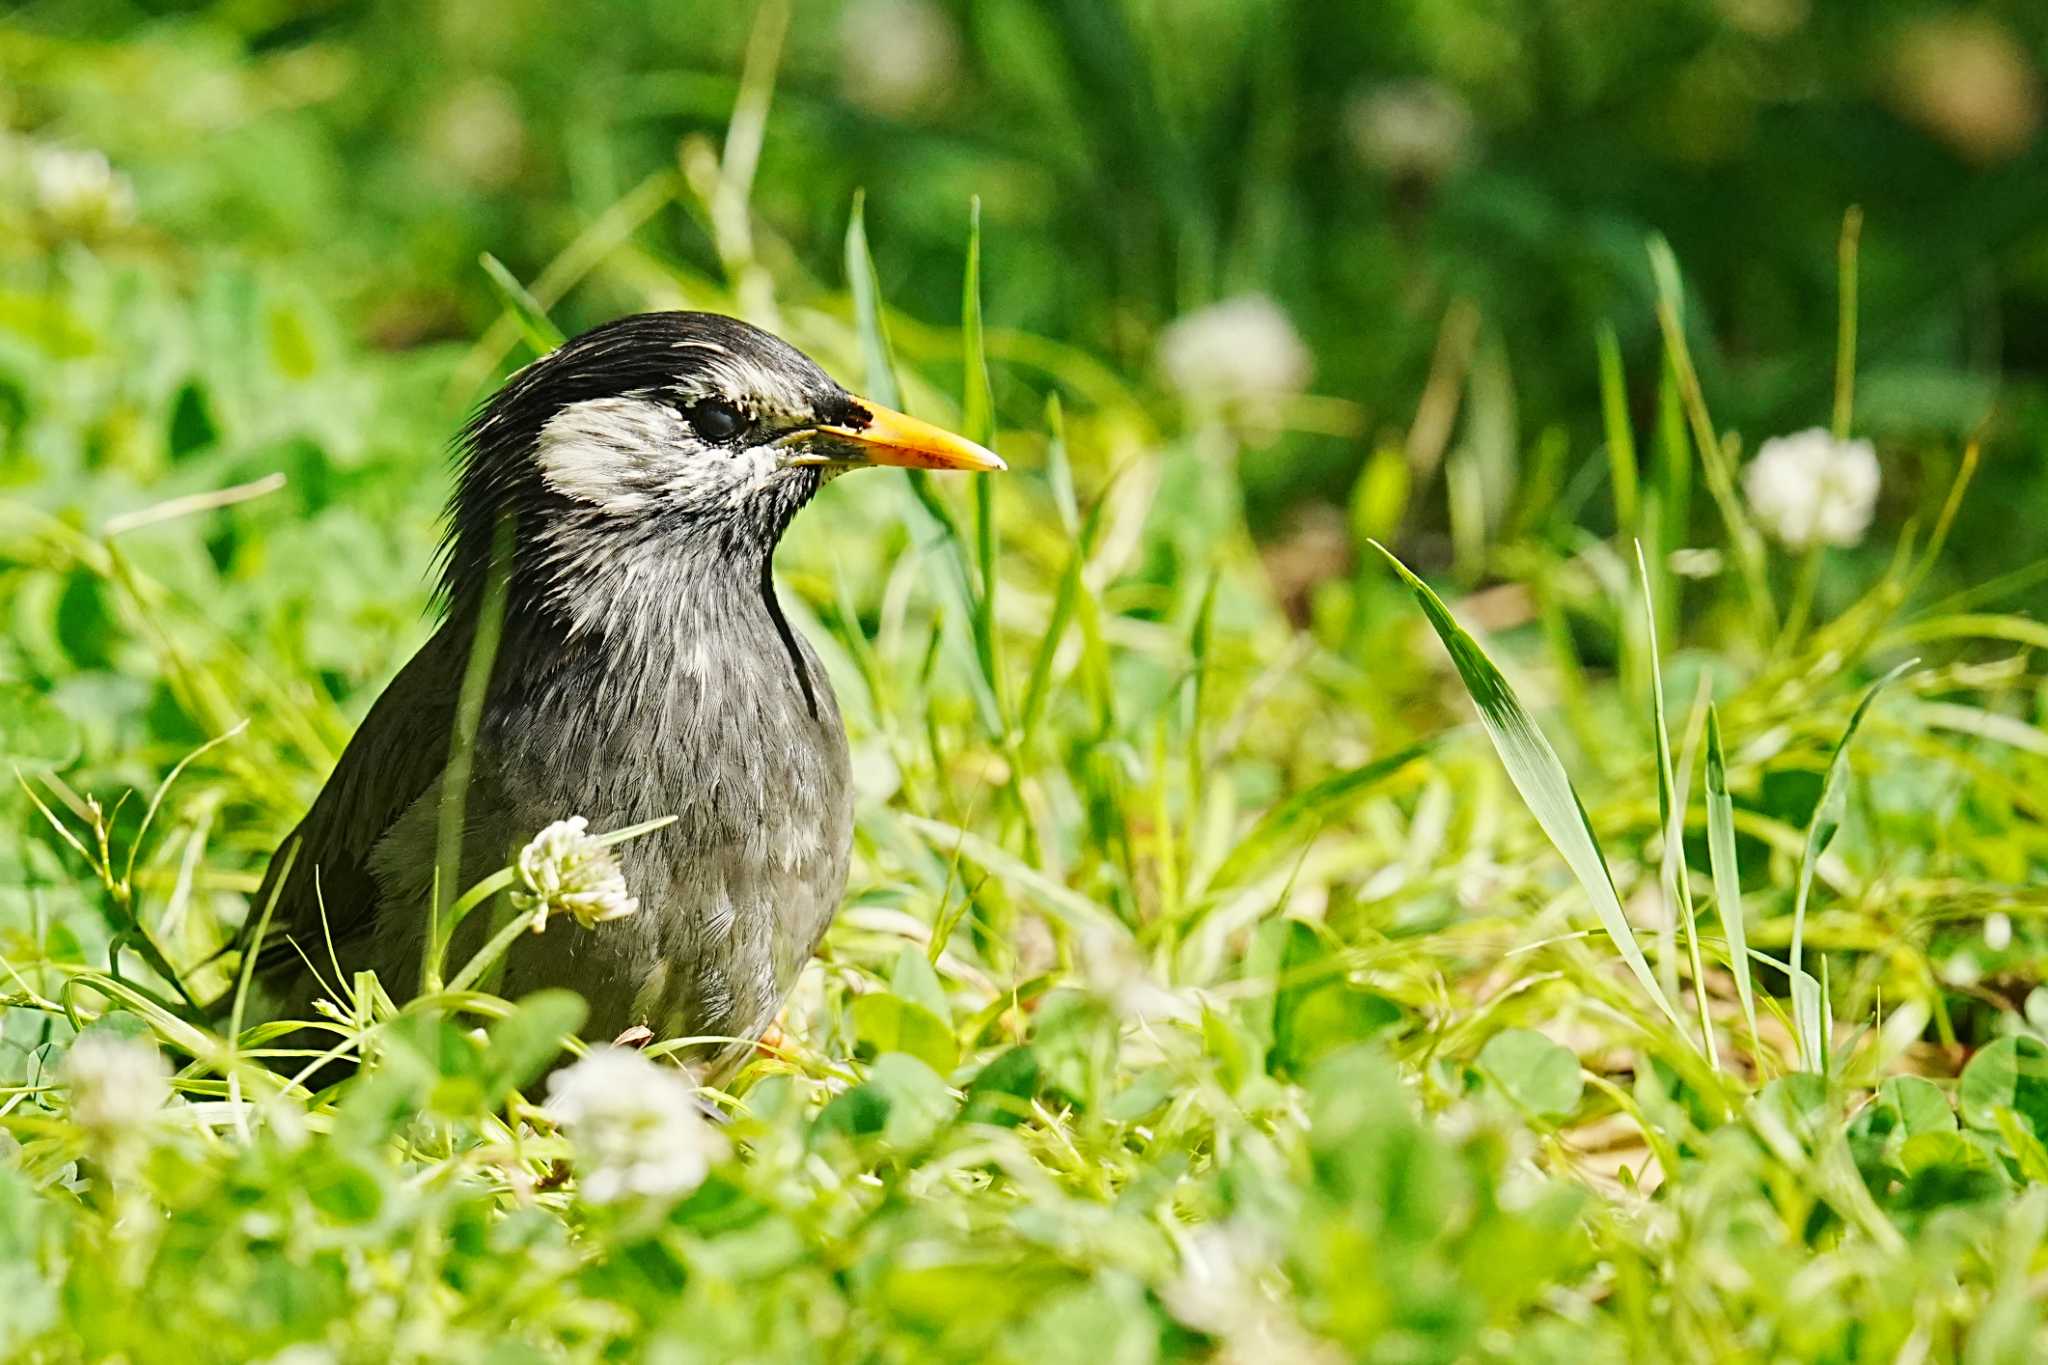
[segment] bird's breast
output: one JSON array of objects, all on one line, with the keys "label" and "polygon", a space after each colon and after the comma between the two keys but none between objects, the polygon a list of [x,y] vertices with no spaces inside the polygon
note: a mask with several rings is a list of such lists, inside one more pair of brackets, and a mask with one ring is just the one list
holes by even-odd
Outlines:
[{"label": "bird's breast", "polygon": [[672,823],[619,848],[637,914],[587,930],[565,924],[523,946],[510,974],[524,985],[566,985],[580,990],[592,1004],[592,1036],[644,1023],[661,1034],[750,1034],[766,1024],[826,926],[843,892],[851,843],[852,795],[847,745],[834,696],[814,653],[799,639],[793,651],[768,621],[699,628],[666,651],[575,661],[502,712],[478,746],[506,817],[522,830],[581,814],[599,831],[672,816]]}]

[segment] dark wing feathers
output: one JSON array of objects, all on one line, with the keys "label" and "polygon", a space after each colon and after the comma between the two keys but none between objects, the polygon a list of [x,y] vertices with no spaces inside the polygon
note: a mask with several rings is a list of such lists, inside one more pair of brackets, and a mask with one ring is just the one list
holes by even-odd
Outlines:
[{"label": "dark wing feathers", "polygon": [[246,950],[273,892],[278,899],[256,961],[259,974],[288,973],[303,967],[302,954],[316,964],[326,963],[328,938],[339,944],[370,932],[381,892],[370,871],[370,852],[403,811],[437,779],[445,765],[466,653],[445,624],[385,689],[345,749],[332,775],[297,829],[281,843],[254,898],[241,947]]}]

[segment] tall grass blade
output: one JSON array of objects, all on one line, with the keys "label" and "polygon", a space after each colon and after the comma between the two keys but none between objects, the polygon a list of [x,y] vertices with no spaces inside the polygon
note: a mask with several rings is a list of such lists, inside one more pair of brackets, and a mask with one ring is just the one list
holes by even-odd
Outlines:
[{"label": "tall grass blade", "polygon": [[[995,442],[995,421],[990,377],[986,355],[981,296],[981,217],[979,197],[970,200],[970,221],[962,305],[963,389],[963,435],[992,449]],[[1007,729],[1008,711],[997,622],[997,543],[994,500],[997,480],[985,477],[971,479],[976,508],[976,546],[979,590],[974,621],[977,653],[998,709]]]},{"label": "tall grass blade", "polygon": [[1817,864],[1839,831],[1847,810],[1848,746],[1880,691],[1918,664],[1916,659],[1900,664],[1872,685],[1855,708],[1830,757],[1821,792],[1806,833],[1796,884],[1793,925],[1789,956],[1790,974],[1794,983],[1795,1032],[1800,1044],[1802,1070],[1817,1069],[1824,1055],[1809,1049],[1809,1039],[1819,1037],[1821,1021],[1802,1016],[1801,1009],[1816,1007],[1820,1001],[1817,985],[1811,994],[1803,994],[1797,989],[1803,970],[1803,940],[1805,920]]},{"label": "tall grass blade", "polygon": [[1658,293],[1657,313],[1670,360],[1710,490],[1724,520],[1752,609],[1763,627],[1761,637],[1769,640],[1777,635],[1777,614],[1769,589],[1764,543],[1753,522],[1749,519],[1736,488],[1732,464],[1714,428],[1684,334],[1682,284],[1675,256],[1662,236],[1653,236],[1648,247]]},{"label": "tall grass blade", "polygon": [[548,316],[544,307],[502,262],[489,252],[480,256],[480,264],[531,348],[538,356],[545,356],[563,344],[565,337]]},{"label": "tall grass blade", "polygon": [[1605,439],[1607,447],[1617,530],[1626,535],[1641,535],[1639,520],[1638,456],[1627,407],[1626,379],[1618,340],[1611,325],[1603,324],[1596,333],[1596,341]]},{"label": "tall grass blade", "polygon": [[1862,217],[1861,206],[1851,205],[1845,213],[1838,248],[1838,341],[1832,426],[1832,435],[1839,441],[1848,439],[1852,423],[1858,327],[1858,263]]},{"label": "tall grass blade", "polygon": [[1456,621],[1437,595],[1382,545],[1373,542],[1410,589],[1447,650],[1514,785],[1587,894],[1600,921],[1623,960],[1658,1010],[1683,1035],[1686,1028],[1646,962],[1627,920],[1588,817],[1556,753],[1484,650]]},{"label": "tall grass blade", "polygon": [[1736,848],[1732,799],[1728,790],[1724,749],[1716,707],[1708,706],[1706,779],[1709,856],[1716,900],[1727,940],[1731,969],[1753,1049],[1758,1039],[1756,1015]]},{"label": "tall grass blade", "polygon": [[1285,799],[1266,813],[1231,851],[1206,883],[1209,892],[1226,890],[1270,869],[1280,856],[1316,829],[1339,817],[1360,799],[1435,750],[1438,741],[1433,738],[1355,768],[1333,775]]},{"label": "tall grass blade", "polygon": [[1684,856],[1684,798],[1674,779],[1671,744],[1664,698],[1654,595],[1640,540],[1635,547],[1645,615],[1650,700],[1657,755],[1659,811],[1663,846],[1661,874],[1669,911],[1683,929],[1695,994],[1704,1049],[1713,1069],[1719,1070],[1718,1051],[1714,1043],[1704,970],[1698,944],[1689,879]]},{"label": "tall grass blade", "polygon": [[[1069,558],[1057,588],[1053,607],[1034,657],[1018,719],[1020,743],[1028,744],[1044,715],[1045,706],[1050,699],[1057,654],[1084,596],[1090,597],[1089,610],[1093,610],[1092,593],[1085,580],[1086,565],[1096,543],[1105,505],[1097,502],[1070,540]],[[1083,659],[1084,670],[1090,661]]]},{"label": "tall grass blade", "polygon": [[1792,976],[1792,998],[1795,1039],[1801,1059],[1802,1070],[1820,1070],[1826,1066],[1827,1055],[1822,1032],[1822,1022],[1827,1012],[1821,982],[1811,973],[1800,969]]},{"label": "tall grass blade", "polygon": [[855,321],[862,348],[865,393],[883,406],[901,409],[903,401],[881,305],[879,282],[868,242],[864,218],[865,191],[855,191],[844,247],[845,271],[854,307]]},{"label": "tall grass blade", "polygon": [[[459,692],[447,763],[442,775],[437,815],[435,871],[426,941],[430,945],[443,943],[442,923],[457,895],[466,822],[465,813],[474,747],[500,641],[513,558],[516,529],[510,513],[496,523],[490,573],[477,606],[469,657]],[[440,988],[442,964],[438,953],[429,952],[423,956],[421,988],[428,994]]]},{"label": "tall grass blade", "polygon": [[[974,635],[975,665],[968,670],[979,712],[989,733],[999,735],[1007,732],[1003,712],[991,683],[980,644],[980,612],[962,532],[957,520],[924,471],[909,470],[908,481],[915,500],[928,519],[916,542],[919,554],[941,549],[951,572],[945,576],[957,610]],[[865,230],[863,199],[857,196],[847,230],[845,259],[867,371],[866,384],[870,396],[886,406],[903,407],[893,356],[884,323],[878,281]]]}]

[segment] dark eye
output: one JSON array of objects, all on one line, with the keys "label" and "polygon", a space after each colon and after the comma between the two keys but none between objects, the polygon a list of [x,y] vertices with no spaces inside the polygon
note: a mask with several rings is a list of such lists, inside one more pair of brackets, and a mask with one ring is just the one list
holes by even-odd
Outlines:
[{"label": "dark eye", "polygon": [[701,399],[684,409],[684,416],[699,436],[711,443],[724,443],[740,433],[747,424],[744,416],[736,405],[724,399],[713,397]]}]

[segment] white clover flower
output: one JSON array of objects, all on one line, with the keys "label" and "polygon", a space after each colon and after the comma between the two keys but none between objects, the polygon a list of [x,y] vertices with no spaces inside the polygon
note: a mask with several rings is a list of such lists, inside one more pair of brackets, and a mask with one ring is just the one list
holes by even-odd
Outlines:
[{"label": "white clover flower", "polygon": [[1745,492],[1753,511],[1765,528],[1786,547],[1797,550],[1817,544],[1852,546],[1860,541],[1871,523],[1881,480],[1880,467],[1870,441],[1836,441],[1828,431],[1817,428],[1764,441],[1744,473]]},{"label": "white clover flower", "polygon": [[38,208],[49,220],[74,231],[91,231],[124,224],[133,216],[133,190],[128,178],[114,169],[102,151],[42,146],[33,151],[30,166]]},{"label": "white clover flower", "polygon": [[155,1045],[147,1040],[126,1038],[98,1033],[81,1034],[65,1056],[59,1073],[68,1088],[71,1120],[97,1139],[110,1141],[132,1135],[152,1120],[170,1098],[171,1071]]},{"label": "white clover flower", "polygon": [[1247,294],[1224,300],[1181,317],[1168,327],[1159,340],[1159,362],[1169,382],[1188,402],[1213,404],[1288,396],[1305,389],[1313,369],[1312,357],[1288,316],[1273,299],[1263,294]]},{"label": "white clover flower", "polygon": [[488,190],[505,188],[517,179],[527,159],[527,128],[515,93],[507,83],[494,77],[472,77],[456,84],[440,97],[428,115],[422,143],[437,164],[470,185]]},{"label": "white clover flower", "polygon": [[1390,176],[1412,176],[1431,181],[1441,179],[1467,159],[1475,122],[1467,104],[1455,91],[1433,81],[1409,81],[1382,86],[1354,97],[1346,113],[1346,127],[1355,153],[1369,166]]},{"label": "white clover flower", "polygon": [[540,932],[551,914],[570,914],[585,928],[634,914],[639,901],[629,894],[621,868],[609,848],[587,833],[587,820],[579,816],[551,823],[520,851],[517,860],[518,885],[511,894],[515,907],[534,916],[533,931]]},{"label": "white clover flower", "polygon": [[324,1345],[301,1342],[288,1347],[259,1363],[259,1365],[336,1365],[338,1358],[332,1349]]},{"label": "white clover flower", "polygon": [[1670,551],[1667,561],[1670,571],[1680,577],[1692,579],[1709,579],[1717,576],[1724,571],[1725,559],[1720,550],[1712,547],[1681,547]]},{"label": "white clover flower", "polygon": [[729,1152],[725,1138],[707,1121],[690,1084],[678,1069],[662,1066],[627,1048],[601,1048],[551,1077],[546,1108],[574,1144],[580,1196],[588,1202],[606,1203],[634,1197],[681,1197],[701,1184],[713,1164]]},{"label": "white clover flower", "polygon": [[1134,942],[1127,935],[1105,928],[1091,928],[1084,931],[1079,953],[1083,979],[1092,993],[1109,1004],[1120,1017],[1137,1023],[1152,1020],[1191,1020],[1200,1018],[1200,1009],[1192,998],[1159,982],[1150,972]]},{"label": "white clover flower", "polygon": [[1180,1274],[1161,1291],[1166,1310],[1181,1323],[1218,1339],[1222,1349],[1215,1359],[1225,1365],[1239,1365],[1278,1360],[1303,1362],[1307,1365],[1333,1365],[1346,1358],[1331,1344],[1311,1336],[1291,1312],[1284,1297],[1271,1292],[1267,1282],[1277,1278],[1276,1253],[1268,1241],[1244,1224],[1202,1226],[1183,1241]]},{"label": "white clover flower", "polygon": [[933,0],[855,0],[841,12],[837,35],[844,55],[845,95],[852,103],[888,118],[912,115],[941,101],[953,84],[960,64],[960,42],[952,17]]}]

